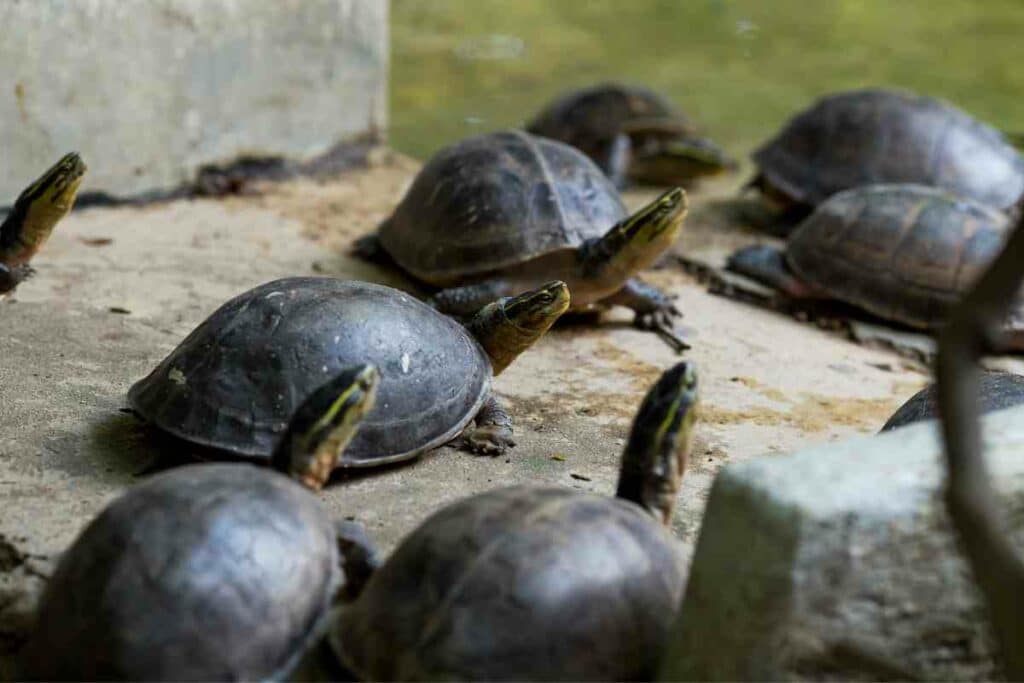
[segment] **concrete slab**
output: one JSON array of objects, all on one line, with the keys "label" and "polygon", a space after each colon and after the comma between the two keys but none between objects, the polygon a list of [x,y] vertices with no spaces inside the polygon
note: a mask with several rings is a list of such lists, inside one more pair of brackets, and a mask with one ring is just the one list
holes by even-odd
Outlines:
[{"label": "concrete slab", "polygon": [[338,142],[385,128],[388,54],[387,0],[282,0],[268,3],[229,0],[35,0],[0,3],[0,21],[7,37],[0,46],[5,91],[0,103],[0,206],[12,202],[22,188],[63,153],[77,149],[91,166],[83,190],[101,190],[119,197],[172,187],[190,180],[202,164],[233,160],[240,155],[309,157],[322,153]]},{"label": "concrete slab", "polygon": [[[982,600],[956,543],[941,494],[946,474],[936,421],[930,421],[875,437],[850,440],[780,457],[756,459],[724,468],[713,486],[665,673],[665,680],[871,680],[899,678],[938,680],[987,680],[999,674],[993,667],[993,645]],[[986,458],[999,499],[1016,539],[1024,542],[1024,408],[1011,408],[985,418]]]},{"label": "concrete slab", "polygon": [[[316,273],[412,286],[396,274],[352,259],[345,252],[353,239],[369,231],[389,212],[418,165],[386,150],[377,151],[367,169],[324,182],[302,179],[260,187],[257,196],[177,201],[143,207],[95,208],[73,213],[58,229],[34,264],[39,274],[17,290],[17,302],[0,304],[0,434],[0,602],[0,624],[13,626],[0,644],[10,652],[21,640],[25,615],[55,558],[99,509],[145,472],[190,455],[175,451],[120,409],[129,384],[142,376],[227,297],[275,277]],[[452,500],[499,485],[526,482],[563,485],[612,494],[620,451],[643,392],[677,357],[655,336],[632,329],[626,311],[612,311],[598,327],[559,327],[498,379],[495,389],[511,403],[518,426],[519,445],[508,457],[491,460],[445,447],[409,465],[356,474],[327,488],[321,496],[334,514],[362,520],[386,551],[431,512]],[[684,483],[674,529],[687,552],[692,551],[711,481],[721,465],[876,431],[897,406],[927,381],[919,367],[893,355],[860,346],[779,315],[715,296],[675,267],[648,272],[645,277],[677,295],[702,374],[703,406],[695,456]],[[709,239],[717,227],[702,209],[695,212],[684,239]],[[707,201],[697,192],[693,198],[698,210]]]}]

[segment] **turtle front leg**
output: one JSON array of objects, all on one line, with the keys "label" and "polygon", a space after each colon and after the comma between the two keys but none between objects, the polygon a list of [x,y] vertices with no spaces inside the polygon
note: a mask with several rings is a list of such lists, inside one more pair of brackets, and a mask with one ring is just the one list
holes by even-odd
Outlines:
[{"label": "turtle front leg", "polygon": [[9,293],[16,289],[19,284],[33,275],[35,271],[32,267],[27,264],[11,267],[0,262],[0,294],[4,294]]},{"label": "turtle front leg", "polygon": [[474,315],[484,306],[510,294],[507,284],[500,281],[488,281],[469,285],[444,289],[438,292],[428,300],[428,303],[440,312],[453,316],[466,318]]},{"label": "turtle front leg", "polygon": [[671,347],[678,353],[691,348],[674,330],[674,320],[682,315],[674,303],[674,299],[657,288],[633,277],[616,293],[603,300],[603,303],[625,306],[635,311],[634,325],[640,329],[654,331]]},{"label": "turtle front leg", "polygon": [[356,522],[344,520],[335,522],[336,539],[345,580],[338,597],[345,601],[351,601],[358,597],[366,583],[382,563],[379,552],[363,526]]},{"label": "turtle front leg", "polygon": [[729,257],[726,266],[727,270],[750,278],[796,299],[804,299],[821,298],[809,287],[801,281],[791,272],[786,264],[784,250],[770,245],[752,245],[738,250]]},{"label": "turtle front leg", "polygon": [[502,455],[510,448],[516,446],[513,437],[513,421],[506,408],[498,398],[492,393],[487,399],[476,416],[474,429],[463,436],[462,447],[474,453],[495,456]]},{"label": "turtle front leg", "polygon": [[603,163],[599,164],[617,188],[622,189],[628,185],[629,169],[632,157],[632,142],[628,135],[620,133],[608,143],[604,153]]}]

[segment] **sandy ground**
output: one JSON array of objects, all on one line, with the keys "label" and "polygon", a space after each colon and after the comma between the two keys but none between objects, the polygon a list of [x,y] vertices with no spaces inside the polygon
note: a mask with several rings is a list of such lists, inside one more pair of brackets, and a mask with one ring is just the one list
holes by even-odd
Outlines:
[{"label": "sandy ground", "polygon": [[[39,274],[0,307],[0,502],[0,651],[16,647],[27,614],[57,555],[104,505],[147,472],[190,457],[186,447],[161,440],[123,409],[127,390],[227,298],[270,279],[291,275],[321,274],[411,287],[400,275],[351,259],[346,252],[352,239],[369,231],[388,213],[418,165],[383,148],[372,153],[370,167],[324,182],[304,179],[262,186],[256,195],[77,211],[65,221],[35,263]],[[784,452],[879,429],[891,412],[927,380],[923,365],[889,352],[862,346],[779,313],[714,295],[671,261],[644,277],[677,295],[693,349],[686,354],[700,366],[703,402],[696,448],[680,496],[675,530],[688,553],[693,549],[712,478],[725,463]],[[505,458],[476,457],[447,446],[412,463],[342,477],[321,494],[332,513],[361,520],[386,550],[436,508],[460,497],[508,483],[547,483],[611,494],[633,412],[646,389],[677,357],[656,337],[631,328],[627,311],[615,310],[598,325],[558,327],[497,380],[495,389],[513,406],[519,445]],[[740,179],[731,177],[693,193],[693,210],[677,251],[719,253],[759,237],[731,221],[727,198],[735,195]],[[630,195],[635,205],[647,194]]]}]

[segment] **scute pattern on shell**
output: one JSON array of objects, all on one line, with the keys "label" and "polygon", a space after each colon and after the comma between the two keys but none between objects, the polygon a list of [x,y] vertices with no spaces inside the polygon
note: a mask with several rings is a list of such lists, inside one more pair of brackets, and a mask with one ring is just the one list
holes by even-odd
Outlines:
[{"label": "scute pattern on shell", "polygon": [[157,476],[129,490],[94,519],[63,556],[41,602],[36,629],[24,657],[31,676],[43,680],[264,680],[284,673],[322,631],[331,601],[341,579],[334,529],[316,498],[290,479],[269,470],[239,463],[185,466]]},{"label": "scute pattern on shell", "polygon": [[820,205],[789,237],[786,253],[788,266],[802,280],[834,297],[880,316],[925,329],[940,324],[950,304],[964,293],[998,252],[1011,226],[1007,215],[939,189],[913,185],[876,185],[841,192]]},{"label": "scute pattern on shell", "polygon": [[442,287],[458,282],[460,277],[496,271],[567,247],[573,249],[589,238],[599,237],[628,214],[615,188],[598,167],[580,152],[564,144],[518,131],[507,131],[468,138],[435,154],[417,176],[391,218],[382,225],[378,235],[383,246],[402,268],[423,280]]},{"label": "scute pattern on shell", "polygon": [[349,365],[374,363],[381,375],[376,402],[345,451],[342,465],[363,466],[404,459],[453,439],[475,415],[490,390],[491,365],[483,350],[462,326],[406,293],[380,285],[327,278],[297,277],[269,282],[242,294],[223,305],[186,338],[150,375],[134,385],[129,392],[130,405],[144,418],[171,433],[191,441],[249,457],[268,458],[298,405],[316,388]]},{"label": "scute pattern on shell", "polygon": [[945,188],[1000,210],[1011,210],[1024,194],[1024,159],[999,132],[944,101],[894,90],[870,89],[842,93],[824,98],[792,119],[777,136],[754,153],[754,161],[768,181],[798,202],[816,205],[838,191],[868,184],[897,183],[917,183]]},{"label": "scute pattern on shell", "polygon": [[513,487],[491,491],[450,505],[432,516],[410,535],[368,583],[362,595],[343,616],[332,636],[334,647],[357,673],[370,680],[650,680],[682,594],[684,577],[678,545],[670,533],[637,506],[625,501],[559,488]]}]

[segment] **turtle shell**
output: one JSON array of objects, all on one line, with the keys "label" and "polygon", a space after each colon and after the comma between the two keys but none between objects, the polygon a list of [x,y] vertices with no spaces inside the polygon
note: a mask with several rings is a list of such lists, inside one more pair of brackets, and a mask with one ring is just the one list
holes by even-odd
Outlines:
[{"label": "turtle shell", "polygon": [[[616,136],[628,130],[629,125],[646,121],[667,126],[666,134],[684,135],[695,133],[695,126],[666,99],[652,90],[639,86],[608,83],[566,93],[559,97],[526,126],[530,133],[561,141],[575,147],[600,164],[607,159],[607,149]],[[611,169],[603,168],[606,173]]]},{"label": "turtle shell", "polygon": [[378,236],[383,247],[402,268],[424,281],[441,287],[458,283],[462,278],[504,269],[562,249],[575,248],[587,239],[599,237],[628,214],[616,189],[600,169],[583,154],[567,145],[519,131],[506,131],[468,138],[435,154],[422,169],[389,220],[382,225]]},{"label": "turtle shell", "polygon": [[34,631],[23,655],[27,673],[37,680],[263,680],[283,677],[322,635],[329,609],[342,580],[334,527],[316,498],[299,485],[272,471],[243,464],[190,465],[161,474],[133,488],[111,504],[89,524],[63,556],[42,597]]},{"label": "turtle shell", "polygon": [[515,487],[490,491],[452,504],[432,516],[404,540],[387,562],[372,576],[358,599],[345,608],[329,639],[338,654],[362,680],[651,680],[683,591],[684,573],[678,542],[642,509],[629,502],[558,488]]},{"label": "turtle shell", "polygon": [[260,460],[269,458],[295,410],[312,391],[350,365],[372,363],[381,374],[376,402],[342,456],[340,466],[367,466],[409,458],[455,438],[476,414],[489,392],[492,372],[489,358],[464,327],[402,291],[375,284],[316,277],[293,277],[270,282],[239,295],[216,310],[146,377],[129,389],[129,404],[140,416],[164,430],[189,441]]},{"label": "turtle shell", "polygon": [[[989,371],[981,374],[979,378],[979,411],[986,413],[1024,404],[1024,377],[1012,373]],[[931,384],[918,392],[897,409],[880,431],[887,431],[913,423],[925,420],[939,418],[936,384]]]},{"label": "turtle shell", "polygon": [[787,265],[800,279],[832,298],[844,301],[884,318],[921,328],[933,328],[942,322],[950,304],[966,292],[1000,250],[1011,226],[1008,216],[978,203],[957,197],[941,189],[915,185],[875,185],[841,192],[824,202],[790,234],[786,250]]},{"label": "turtle shell", "polygon": [[799,203],[816,205],[838,191],[867,184],[910,183],[938,186],[1001,210],[1011,210],[1024,194],[1024,159],[998,131],[984,124],[959,109],[943,101],[894,90],[870,89],[842,93],[824,98],[792,119],[778,136],[756,151],[752,158],[770,184]]}]

